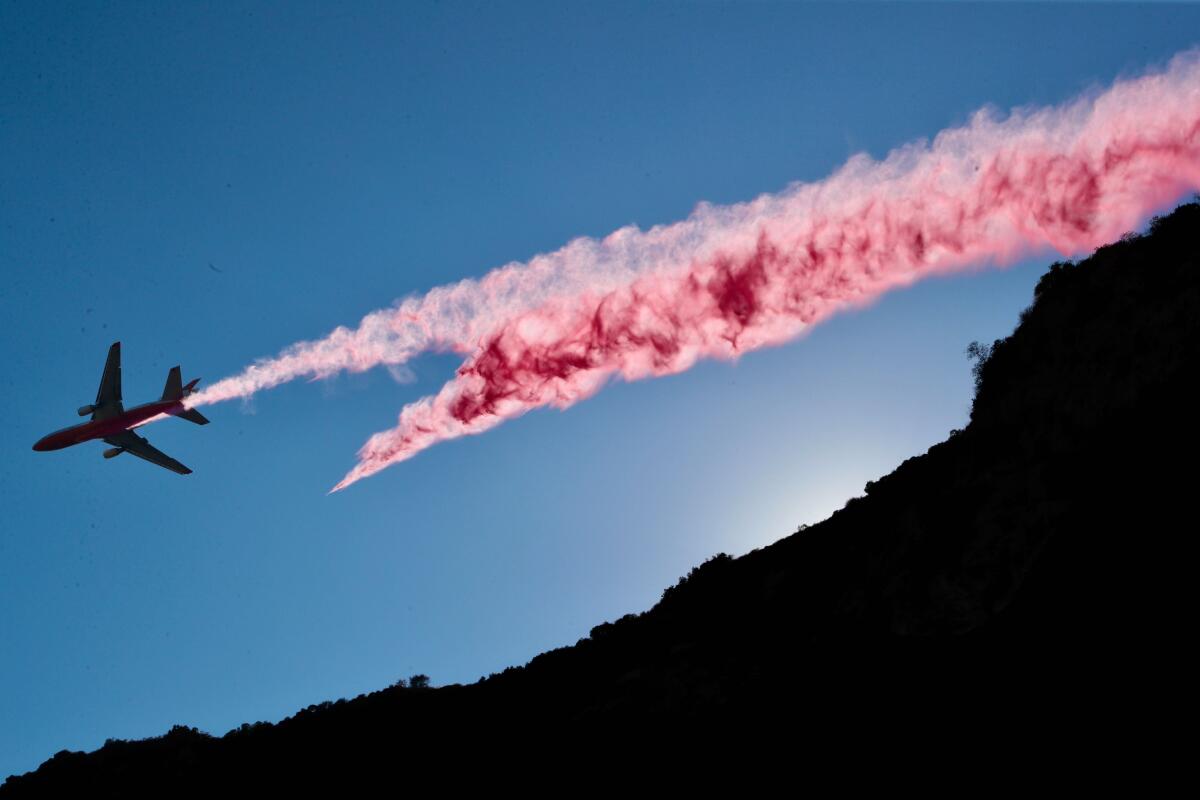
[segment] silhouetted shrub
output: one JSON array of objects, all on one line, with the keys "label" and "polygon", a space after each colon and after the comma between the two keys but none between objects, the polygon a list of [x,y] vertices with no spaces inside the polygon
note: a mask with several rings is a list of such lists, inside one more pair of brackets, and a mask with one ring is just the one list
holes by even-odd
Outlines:
[{"label": "silhouetted shrub", "polygon": [[995,348],[999,343],[998,339],[992,344],[984,344],[974,340],[967,346],[966,351],[968,358],[974,362],[971,369],[977,394],[982,385],[984,367],[993,354]]},{"label": "silhouetted shrub", "polygon": [[1050,265],[1046,272],[1039,280],[1034,289],[1034,293],[1035,299],[1059,284],[1062,279],[1075,265],[1069,261],[1057,262]]},{"label": "silhouetted shrub", "polygon": [[670,598],[677,595],[678,591],[690,582],[695,583],[702,575],[706,578],[732,562],[733,558],[726,553],[722,552],[711,557],[699,566],[695,567],[685,576],[681,577],[675,585],[664,590],[661,601],[666,601]]}]

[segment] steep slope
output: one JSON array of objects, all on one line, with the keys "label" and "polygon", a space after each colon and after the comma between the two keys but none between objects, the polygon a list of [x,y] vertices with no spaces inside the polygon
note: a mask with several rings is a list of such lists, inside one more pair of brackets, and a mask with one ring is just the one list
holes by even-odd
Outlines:
[{"label": "steep slope", "polygon": [[965,736],[998,737],[1009,723],[1091,737],[1152,727],[1155,716],[1179,703],[1191,628],[1190,574],[1197,421],[1192,377],[1200,364],[1200,205],[1193,202],[1154,222],[1148,235],[1126,237],[1079,263],[1050,266],[1014,334],[981,350],[978,388],[969,426],[874,483],[830,519],[737,559],[715,556],[667,591],[652,610],[598,626],[590,637],[470,686],[390,689],[304,711],[276,725],[244,726],[219,739],[184,727],[144,742],[111,742],[94,754],[60,753],[32,774],[8,779],[1,794],[14,797],[49,793],[160,795],[165,787],[213,792],[246,782],[283,788],[368,776],[388,778],[399,761],[470,763],[550,746],[555,752],[614,733],[627,739],[665,731],[735,736],[783,718],[797,743],[869,730],[909,733],[936,722]]}]

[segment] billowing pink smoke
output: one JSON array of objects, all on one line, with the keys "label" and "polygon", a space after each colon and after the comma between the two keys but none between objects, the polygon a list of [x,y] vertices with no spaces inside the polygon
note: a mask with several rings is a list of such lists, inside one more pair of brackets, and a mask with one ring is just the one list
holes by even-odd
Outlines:
[{"label": "billowing pink smoke", "polygon": [[395,428],[373,435],[359,452],[359,461],[334,492],[441,441],[483,431],[539,406],[567,407],[595,392],[614,375],[629,380],[681,372],[701,358],[734,358],[749,350],[786,341],[848,304],[863,303],[927,275],[993,262],[1000,264],[1047,245],[1067,254],[1089,250],[1140,224],[1148,214],[1200,186],[1200,60],[1194,52],[1177,57],[1166,71],[1132,80],[1063,107],[1015,112],[1004,121],[980,111],[966,127],[941,132],[931,145],[909,145],[879,163],[859,155],[829,179],[731,207],[701,206],[687,221],[643,232],[627,227],[600,241],[581,239],[554,253],[409,300],[366,317],[355,331],[340,328],[323,340],[300,344],[192,397],[194,405],[243,396],[302,375],[321,376],[405,361],[429,349],[452,350],[468,356],[455,377],[437,393],[404,407]]}]

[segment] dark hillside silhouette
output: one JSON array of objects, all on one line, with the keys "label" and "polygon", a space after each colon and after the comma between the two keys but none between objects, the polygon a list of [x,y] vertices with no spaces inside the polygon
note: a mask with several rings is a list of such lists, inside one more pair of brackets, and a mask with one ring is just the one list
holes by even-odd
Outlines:
[{"label": "dark hillside silhouette", "polygon": [[245,725],[218,738],[181,726],[154,740],[109,743],[92,754],[62,752],[28,775],[9,779],[0,796],[156,796],[189,791],[216,794],[249,784],[277,789],[376,780],[389,787],[442,763],[460,765],[459,778],[491,760],[507,760],[511,769],[536,769],[544,754],[611,737],[622,742],[687,733],[729,741],[770,731],[800,754],[815,741],[910,740],[933,728],[964,746],[989,746],[1020,730],[1019,741],[1048,740],[1060,747],[1163,735],[1159,719],[1181,705],[1194,622],[1191,613],[1198,409],[1193,381],[1200,365],[1200,205],[1192,202],[1153,222],[1149,235],[1125,237],[1081,262],[1052,264],[1011,337],[971,348],[978,381],[969,425],[875,482],[829,519],[737,559],[721,554],[694,569],[647,612],[599,625],[585,639],[468,686],[429,687],[424,675],[349,701],[313,706],[278,724]]}]

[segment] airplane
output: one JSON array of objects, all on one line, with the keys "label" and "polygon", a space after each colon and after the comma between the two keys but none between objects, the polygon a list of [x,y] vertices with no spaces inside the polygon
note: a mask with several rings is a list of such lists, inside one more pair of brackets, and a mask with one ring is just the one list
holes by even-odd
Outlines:
[{"label": "airplane", "polygon": [[78,416],[91,415],[91,421],[63,429],[47,435],[32,446],[35,451],[56,450],[94,439],[100,439],[112,446],[103,453],[104,458],[109,459],[126,452],[177,473],[185,475],[192,472],[189,468],[150,445],[146,439],[134,433],[133,429],[164,416],[175,416],[200,425],[208,424],[209,420],[195,410],[184,407],[182,400],[194,391],[198,378],[183,386],[179,365],[169,371],[161,399],[128,409],[123,408],[121,389],[120,341],[110,346],[95,403],[78,408]]}]

